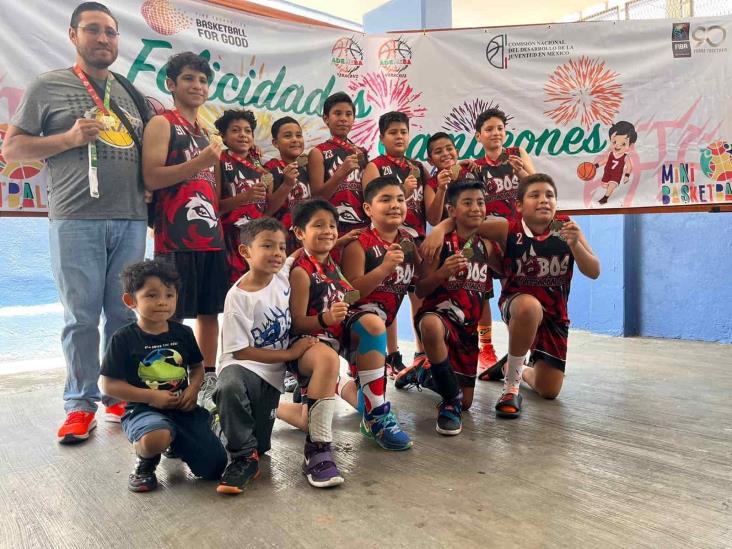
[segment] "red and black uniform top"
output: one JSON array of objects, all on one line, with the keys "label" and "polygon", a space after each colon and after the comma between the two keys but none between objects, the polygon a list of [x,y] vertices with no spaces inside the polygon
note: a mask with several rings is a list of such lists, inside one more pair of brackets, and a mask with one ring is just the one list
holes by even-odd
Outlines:
[{"label": "red and black uniform top", "polygon": [[439,269],[449,257],[463,249],[472,248],[472,255],[468,260],[468,265],[463,269],[452,275],[425,298],[417,316],[427,312],[436,312],[443,315],[456,325],[462,327],[466,334],[472,334],[477,332],[477,326],[482,314],[486,294],[492,283],[487,262],[489,254],[483,241],[477,234],[466,240],[459,238],[456,230],[445,236],[444,242],[440,255],[438,267]]},{"label": "red and black uniform top", "polygon": [[[155,191],[154,253],[167,253],[181,251],[218,251],[224,248],[223,232],[218,217],[218,201],[214,171],[212,167],[200,171],[190,178],[174,185]],[[162,115],[170,124],[170,139],[165,166],[179,165],[194,158],[209,144],[207,133],[197,125],[193,126],[175,111],[165,111]]]},{"label": "red and black uniform top", "polygon": [[[415,249],[405,260],[368,295],[357,301],[350,309],[355,312],[372,312],[378,315],[384,322],[386,326],[392,325],[404,297],[415,280],[416,244]],[[359,235],[358,242],[365,252],[365,267],[364,272],[368,273],[382,264],[388,247],[393,243],[385,240],[379,235],[377,230],[373,227],[366,230]],[[395,242],[400,243],[405,240],[415,243],[406,230],[400,229]]]},{"label": "red and black uniform top", "polygon": [[[292,268],[300,267],[308,274],[310,281],[307,311],[307,316],[316,316],[329,310],[333,304],[343,301],[346,292],[354,290],[346,280],[330,254],[323,264],[305,251],[295,262]],[[338,352],[340,349],[344,326],[342,322],[330,326],[326,329],[322,329],[312,334],[328,344]]]},{"label": "red and black uniform top", "polygon": [[389,155],[380,155],[372,161],[379,171],[380,176],[395,176],[402,185],[415,167],[419,172],[417,179],[418,183],[416,188],[406,200],[407,212],[403,226],[412,237],[420,242],[424,239],[426,232],[426,226],[424,202],[424,186],[428,178],[426,170],[420,161],[404,158],[396,158]]},{"label": "red and black uniform top", "polygon": [[[458,176],[454,181],[460,181],[468,179],[476,180],[476,174],[472,171],[463,166],[460,166],[460,170]],[[435,173],[436,174],[428,178],[426,185],[430,188],[436,193],[438,189],[439,185],[437,176],[440,170]],[[447,215],[446,211],[447,203],[445,203],[445,210],[442,219],[446,219]]]},{"label": "red and black uniform top", "polygon": [[624,167],[629,154],[624,154],[620,157],[618,159],[612,151],[608,157],[603,169],[602,182],[609,182],[613,181],[619,183],[622,179],[624,175]]},{"label": "red and black uniform top", "polygon": [[[338,225],[339,237],[352,230],[367,227],[370,223],[363,209],[362,167],[353,171],[342,181],[338,185],[329,200],[336,208],[339,214]],[[349,141],[332,136],[329,140],[316,146],[323,156],[324,160],[324,181],[329,180],[343,163],[346,157],[356,154],[363,155],[364,161],[368,160],[367,151]]]},{"label": "red and black uniform top", "polygon": [[[240,242],[239,232],[242,225],[250,221],[264,216],[264,212],[267,204],[266,200],[259,201],[242,204],[233,210],[222,215],[222,220],[231,284],[248,271],[248,265],[238,250]],[[222,152],[220,163],[222,179],[221,199],[233,197],[248,191],[251,187],[259,183],[262,175],[266,170],[253,162],[251,158],[245,158],[231,151],[227,150]]]},{"label": "red and black uniform top", "polygon": [[[272,216],[282,222],[289,234],[292,224],[292,211],[295,206],[311,197],[311,192],[306,167],[299,167],[296,182],[282,205]],[[277,190],[284,182],[284,170],[286,163],[281,159],[272,159],[263,165],[273,175],[273,192]]]},{"label": "red and black uniform top", "polygon": [[[503,262],[506,278],[499,301],[499,306],[512,295],[519,293],[531,294],[541,303],[544,314],[562,323],[569,324],[567,306],[574,263],[574,258],[567,243],[548,228],[542,235],[534,235],[522,219],[514,219],[509,222],[509,228]],[[555,216],[556,221],[570,221],[567,216]]]},{"label": "red and black uniform top", "polygon": [[[486,211],[487,215],[491,215],[509,219],[517,215],[515,206],[517,198],[519,179],[510,163],[498,160],[494,161],[485,156],[475,161],[480,168],[479,178],[484,182],[485,188]],[[520,149],[516,147],[507,147],[503,152],[508,155],[520,156]]]}]

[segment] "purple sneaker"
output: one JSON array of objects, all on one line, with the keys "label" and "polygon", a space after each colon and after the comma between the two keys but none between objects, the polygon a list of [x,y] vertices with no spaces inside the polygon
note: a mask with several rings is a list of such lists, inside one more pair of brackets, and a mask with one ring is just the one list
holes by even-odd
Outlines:
[{"label": "purple sneaker", "polygon": [[306,439],[305,450],[305,458],[303,464],[303,472],[306,476],[309,483],[314,487],[323,488],[335,486],[342,484],[344,480],[337,468],[335,461],[332,454],[330,443],[316,442],[312,442]]}]

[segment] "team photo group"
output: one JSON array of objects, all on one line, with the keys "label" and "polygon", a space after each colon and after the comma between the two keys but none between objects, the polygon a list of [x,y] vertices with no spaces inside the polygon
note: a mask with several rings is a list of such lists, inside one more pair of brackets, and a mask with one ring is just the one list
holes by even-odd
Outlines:
[{"label": "team photo group", "polygon": [[[333,418],[338,398],[358,410],[360,433],[384,450],[403,451],[414,446],[386,389],[425,388],[439,396],[435,428],[438,435],[460,435],[463,415],[471,408],[477,380],[503,381],[494,410],[499,419],[520,417],[523,389],[548,399],[559,396],[564,379],[569,326],[567,306],[574,266],[586,277],[598,278],[601,266],[578,224],[558,211],[557,180],[568,174],[546,173],[521,147],[506,147],[506,114],[492,107],[475,117],[475,139],[484,147],[481,159],[460,159],[451,134],[439,132],[428,137],[426,163],[407,157],[411,121],[403,112],[388,112],[378,118],[380,156],[372,157],[348,137],[355,120],[354,99],[345,92],[332,93],[322,104],[322,119],[331,136],[308,150],[303,129],[294,117],[275,118],[269,129],[278,158],[264,158],[254,135],[259,120],[251,110],[225,110],[210,129],[202,125],[198,111],[207,102],[213,71],[207,59],[188,51],[171,55],[165,70],[174,107],[153,115],[144,96],[123,76],[112,71],[120,37],[116,16],[103,4],[86,1],[71,14],[69,37],[77,52],[73,66],[41,74],[28,87],[7,131],[2,152],[7,161],[45,160],[49,171],[49,240],[52,269],[65,315],[62,344],[68,371],[64,395],[66,417],[56,436],[64,444],[86,441],[96,425],[96,408],[101,401],[107,421],[118,421],[138,456],[127,487],[139,493],[157,488],[156,468],[162,457],[183,459],[195,476],[214,481],[219,494],[240,494],[259,473],[259,457],[271,449],[273,426],[278,419],[304,432],[303,473],[313,487],[332,487],[344,483],[333,449]],[[415,357],[401,357],[397,337],[397,312],[407,296],[416,349]],[[508,328],[508,348],[495,355],[491,336],[491,298]],[[114,131],[135,144],[120,148],[103,135]],[[148,226],[154,234],[154,259],[144,259]],[[624,174],[604,176],[611,193]],[[494,279],[499,281],[501,295],[493,296]],[[286,390],[295,391],[293,400],[280,398]],[[194,318],[192,329],[181,322]]]}]

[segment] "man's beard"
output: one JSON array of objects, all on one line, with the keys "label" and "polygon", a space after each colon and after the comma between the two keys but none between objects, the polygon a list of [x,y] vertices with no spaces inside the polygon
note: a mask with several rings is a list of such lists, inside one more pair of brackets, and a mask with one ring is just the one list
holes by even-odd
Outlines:
[{"label": "man's beard", "polygon": [[107,50],[111,54],[111,58],[108,62],[107,59],[95,57],[91,50],[77,48],[78,53],[87,65],[97,69],[104,69],[108,68],[112,64],[113,64],[117,57],[117,53],[112,50]]}]

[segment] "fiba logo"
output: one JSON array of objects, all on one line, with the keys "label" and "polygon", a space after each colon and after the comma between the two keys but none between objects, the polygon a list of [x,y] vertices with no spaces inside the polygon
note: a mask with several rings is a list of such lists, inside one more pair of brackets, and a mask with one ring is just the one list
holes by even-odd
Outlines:
[{"label": "fiba logo", "polygon": [[508,43],[507,34],[502,34],[494,37],[490,40],[486,48],[486,57],[488,62],[494,67],[500,69],[506,69],[508,66],[508,57],[504,54]]},{"label": "fiba logo", "polygon": [[400,37],[400,38],[388,40],[381,45],[378,52],[379,64],[382,71],[388,74],[394,75],[398,75],[404,72],[411,65],[412,55],[412,50],[406,41]]},{"label": "fiba logo", "polygon": [[338,75],[342,77],[351,77],[356,78],[355,74],[363,64],[363,50],[353,37],[344,37],[337,40],[331,51],[331,64],[334,65]]}]

